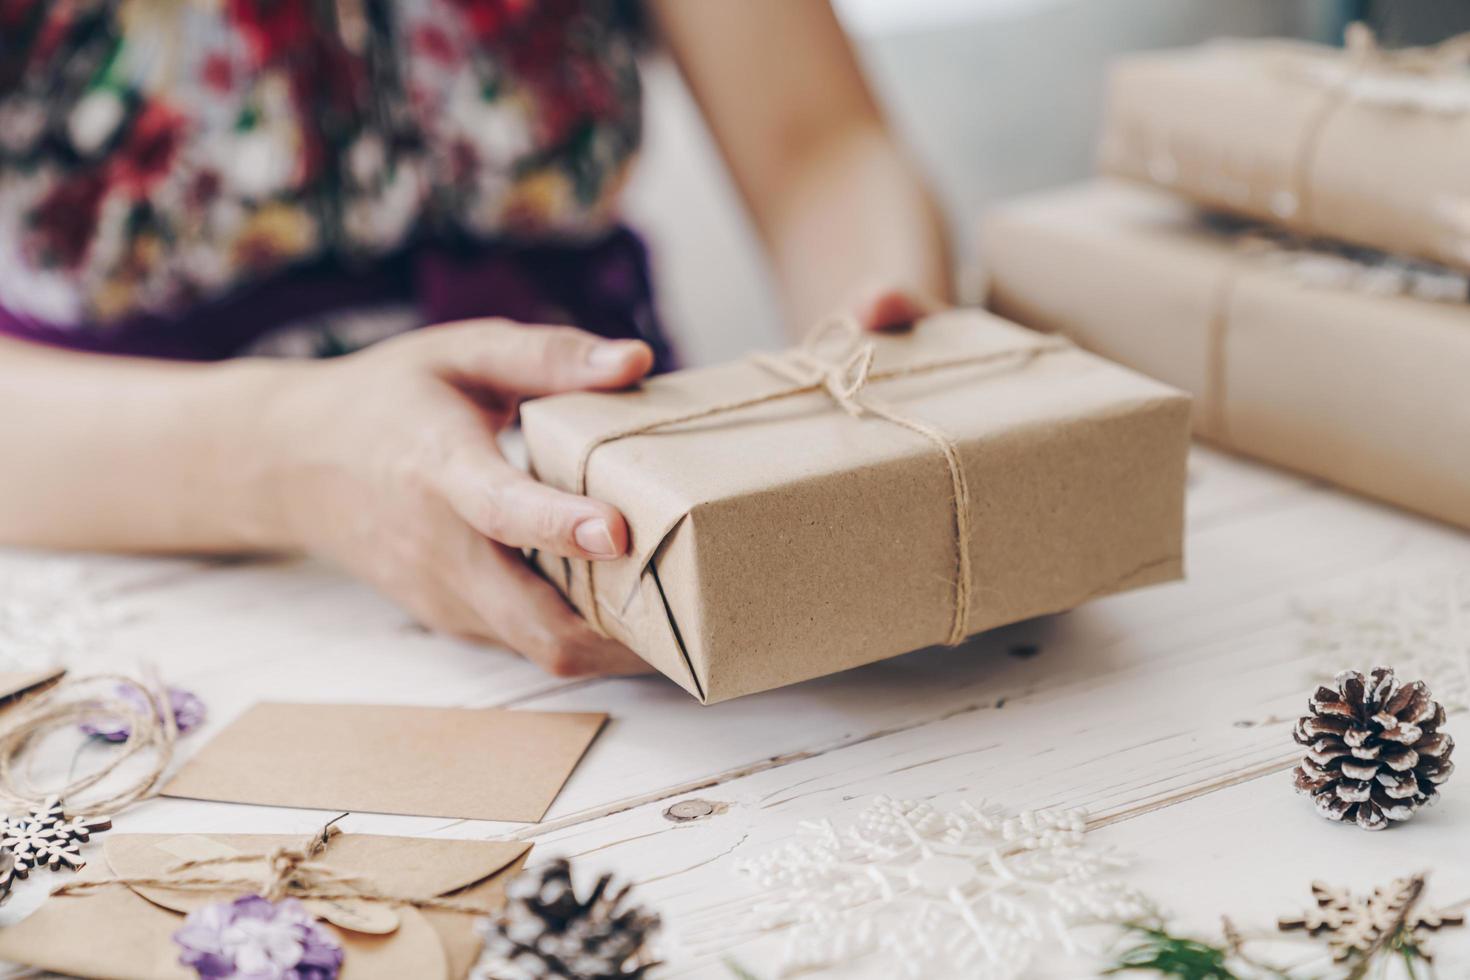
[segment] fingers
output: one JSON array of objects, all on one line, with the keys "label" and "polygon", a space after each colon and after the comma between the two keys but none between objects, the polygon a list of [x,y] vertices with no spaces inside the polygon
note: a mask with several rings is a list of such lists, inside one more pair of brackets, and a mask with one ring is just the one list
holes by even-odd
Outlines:
[{"label": "fingers", "polygon": [[863,328],[869,330],[882,330],[907,325],[937,310],[938,304],[912,291],[888,287],[873,289],[854,305],[853,313]]},{"label": "fingers", "polygon": [[505,460],[488,433],[476,439],[461,441],[438,477],[439,488],[458,515],[482,535],[510,547],[544,550],[564,557],[592,560],[616,559],[627,552],[629,537],[626,522],[617,509],[605,503],[543,485]]},{"label": "fingers", "polygon": [[436,395],[434,423],[425,436],[434,448],[424,455],[423,474],[430,486],[464,522],[484,536],[511,547],[544,550],[565,557],[590,560],[614,560],[627,552],[629,535],[624,518],[614,506],[542,484],[504,458],[492,427],[472,404],[459,394],[447,391]]},{"label": "fingers", "polygon": [[472,591],[466,598],[503,642],[556,677],[647,673],[650,666],[624,645],[595,632],[548,583],[537,576],[517,554],[484,542],[484,549],[477,557],[469,577]]},{"label": "fingers", "polygon": [[436,326],[421,335],[431,364],[442,374],[459,384],[490,387],[526,395],[539,395],[576,390],[617,389],[633,384],[652,369],[653,353],[647,344],[636,340],[607,340],[571,327],[528,326],[502,320],[476,320]]},{"label": "fingers", "polygon": [[646,673],[650,666],[626,647],[597,633],[529,566],[519,552],[485,539],[446,512],[436,530],[410,558],[393,566],[400,575],[376,583],[404,604],[420,623],[438,631],[507,647],[559,677]]}]

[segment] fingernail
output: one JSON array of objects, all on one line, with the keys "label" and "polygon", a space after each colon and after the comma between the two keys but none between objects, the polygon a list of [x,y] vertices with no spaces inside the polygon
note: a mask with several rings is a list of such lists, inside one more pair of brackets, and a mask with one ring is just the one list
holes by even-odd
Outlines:
[{"label": "fingernail", "polygon": [[622,366],[632,352],[634,341],[601,342],[592,346],[588,353],[587,359],[590,366],[600,369],[610,369]]},{"label": "fingernail", "polygon": [[590,554],[611,558],[618,556],[607,522],[599,517],[581,521],[574,529],[574,538],[579,547]]}]

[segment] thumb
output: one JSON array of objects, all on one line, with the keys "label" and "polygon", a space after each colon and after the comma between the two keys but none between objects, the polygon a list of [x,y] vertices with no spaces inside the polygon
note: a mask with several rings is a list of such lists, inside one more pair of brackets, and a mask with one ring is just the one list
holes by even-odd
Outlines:
[{"label": "thumb", "polygon": [[646,376],[654,361],[650,346],[638,340],[607,340],[575,328],[519,324],[503,320],[475,320],[433,327],[426,333],[430,340],[429,358],[437,370],[452,381],[470,386],[484,386],[531,396],[574,390],[623,388]]}]

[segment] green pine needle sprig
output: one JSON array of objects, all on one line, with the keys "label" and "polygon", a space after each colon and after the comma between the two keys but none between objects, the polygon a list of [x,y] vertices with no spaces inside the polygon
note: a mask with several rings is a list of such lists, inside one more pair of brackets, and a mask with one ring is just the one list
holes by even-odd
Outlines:
[{"label": "green pine needle sprig", "polygon": [[1114,964],[1103,972],[1108,975],[1134,971],[1150,972],[1179,980],[1246,980],[1232,971],[1228,964],[1230,951],[1192,938],[1176,936],[1160,926],[1135,923],[1126,927],[1134,942],[1119,954]]}]

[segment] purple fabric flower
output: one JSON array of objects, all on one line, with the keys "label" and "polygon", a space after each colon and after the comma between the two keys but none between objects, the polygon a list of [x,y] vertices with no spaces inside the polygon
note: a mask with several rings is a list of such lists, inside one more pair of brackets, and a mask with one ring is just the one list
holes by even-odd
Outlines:
[{"label": "purple fabric flower", "polygon": [[258,895],[246,895],[231,902],[208,905],[189,914],[173,938],[184,949],[179,962],[194,969],[200,978],[238,978],[242,980],[332,980],[338,975],[344,956],[340,943],[309,914],[299,900],[289,898],[273,903]]},{"label": "purple fabric flower", "polygon": [[[182,735],[203,723],[206,713],[204,704],[201,699],[191,692],[180,688],[168,687],[167,692],[178,730]],[[127,717],[100,715],[83,721],[79,728],[86,734],[111,742],[124,742],[132,733]],[[132,684],[118,684],[115,692],[118,698],[126,702],[140,714],[149,710],[148,700],[140,688]]]}]

